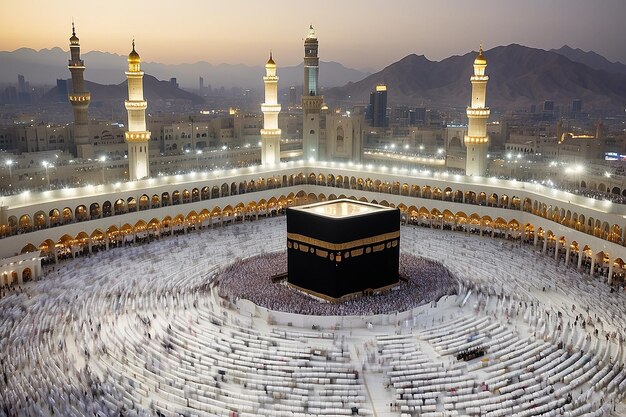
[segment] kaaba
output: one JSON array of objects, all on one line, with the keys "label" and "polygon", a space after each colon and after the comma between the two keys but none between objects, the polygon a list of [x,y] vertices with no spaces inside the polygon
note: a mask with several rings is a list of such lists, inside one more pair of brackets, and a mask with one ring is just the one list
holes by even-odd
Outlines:
[{"label": "kaaba", "polygon": [[300,290],[335,303],[355,296],[387,290],[398,284],[399,278],[400,228],[400,210],[393,208],[345,199],[341,199],[295,207],[287,208],[287,243],[288,263],[287,280],[288,284]]}]

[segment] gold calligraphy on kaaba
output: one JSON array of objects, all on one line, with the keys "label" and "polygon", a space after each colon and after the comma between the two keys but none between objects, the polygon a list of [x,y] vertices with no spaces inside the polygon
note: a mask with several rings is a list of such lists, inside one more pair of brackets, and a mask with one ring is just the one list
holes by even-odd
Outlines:
[{"label": "gold calligraphy on kaaba", "polygon": [[[300,234],[292,233],[288,233],[287,236],[288,240],[297,242],[301,245],[306,244],[331,251],[340,251],[352,249],[369,245],[379,244],[390,240],[400,238],[400,231],[395,231],[378,235],[343,243],[332,243]],[[294,243],[294,247],[297,248]]]}]

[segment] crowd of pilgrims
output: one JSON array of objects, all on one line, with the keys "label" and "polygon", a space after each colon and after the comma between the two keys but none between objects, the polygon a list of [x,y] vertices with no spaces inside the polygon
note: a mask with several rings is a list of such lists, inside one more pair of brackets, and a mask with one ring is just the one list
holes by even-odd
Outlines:
[{"label": "crowd of pilgrims", "polygon": [[356,316],[380,314],[404,311],[441,298],[442,296],[455,293],[458,287],[457,281],[442,263],[401,252],[399,268],[400,274],[406,281],[401,280],[398,285],[391,290],[378,294],[361,296],[345,301],[334,303],[314,298],[287,285],[286,281],[272,282],[271,277],[287,271],[287,252],[278,253],[267,253],[238,261],[226,267],[219,275],[219,295],[230,300],[246,299],[257,305],[271,310],[310,315],[347,316]]},{"label": "crowd of pilgrims", "polygon": [[[134,384],[132,372],[121,375],[102,368],[102,359],[113,352],[122,361],[131,351],[139,358],[144,358],[146,343],[158,344],[154,327],[159,323],[164,326],[184,311],[193,311],[215,294],[207,278],[212,275],[211,267],[224,264],[233,259],[233,247],[244,253],[267,253],[230,264],[217,275],[224,296],[248,298],[259,305],[276,310],[301,312],[306,314],[363,315],[386,311],[405,310],[457,290],[457,281],[462,281],[461,295],[471,289],[478,299],[477,306],[490,306],[489,301],[507,295],[519,301],[519,309],[528,304],[540,321],[548,323],[536,337],[560,334],[571,328],[589,333],[587,339],[621,347],[617,353],[606,349],[606,360],[612,362],[617,354],[623,357],[621,329],[626,329],[623,313],[625,291],[612,291],[603,283],[521,245],[488,238],[479,239],[465,234],[410,227],[403,229],[403,248],[409,252],[443,260],[452,272],[441,264],[418,256],[403,254],[401,258],[401,275],[411,279],[389,294],[362,298],[341,304],[321,303],[288,287],[271,283],[270,276],[276,271],[286,271],[286,255],[276,253],[285,243],[283,218],[205,231],[142,245],[115,249],[49,267],[45,279],[5,290],[0,300],[0,416],[153,416],[159,414],[147,402],[141,407],[130,407],[122,401],[125,390]],[[501,306],[497,316],[505,320],[520,314]],[[136,341],[125,340],[121,328],[134,329],[138,336]],[[128,344],[123,349],[110,336],[118,333]],[[457,260],[471,258],[469,265]]]}]

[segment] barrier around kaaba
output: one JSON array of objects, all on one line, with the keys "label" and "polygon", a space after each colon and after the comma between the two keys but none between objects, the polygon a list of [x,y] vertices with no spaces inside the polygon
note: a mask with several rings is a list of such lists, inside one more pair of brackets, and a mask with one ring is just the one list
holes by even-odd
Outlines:
[{"label": "barrier around kaaba", "polygon": [[399,278],[400,232],[400,213],[398,209],[362,202],[342,199],[291,208],[287,208],[287,226],[288,284],[312,295],[334,302],[355,296],[387,290],[398,284]]}]

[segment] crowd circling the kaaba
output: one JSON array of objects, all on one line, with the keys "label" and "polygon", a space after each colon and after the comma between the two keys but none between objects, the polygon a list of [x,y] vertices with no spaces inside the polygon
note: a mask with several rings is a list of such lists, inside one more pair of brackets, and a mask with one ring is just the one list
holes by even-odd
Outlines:
[{"label": "crowd circling the kaaba", "polygon": [[427,259],[404,253],[400,255],[400,276],[406,279],[399,282],[398,286],[387,292],[355,298],[337,303],[332,303],[314,298],[289,286],[284,282],[272,282],[271,277],[287,270],[287,256],[285,252],[268,253],[237,261],[225,268],[219,276],[219,295],[230,300],[246,299],[257,305],[273,310],[301,314],[339,316],[384,314],[407,310],[438,299],[447,294],[454,294],[457,289],[457,281],[443,264]]}]

